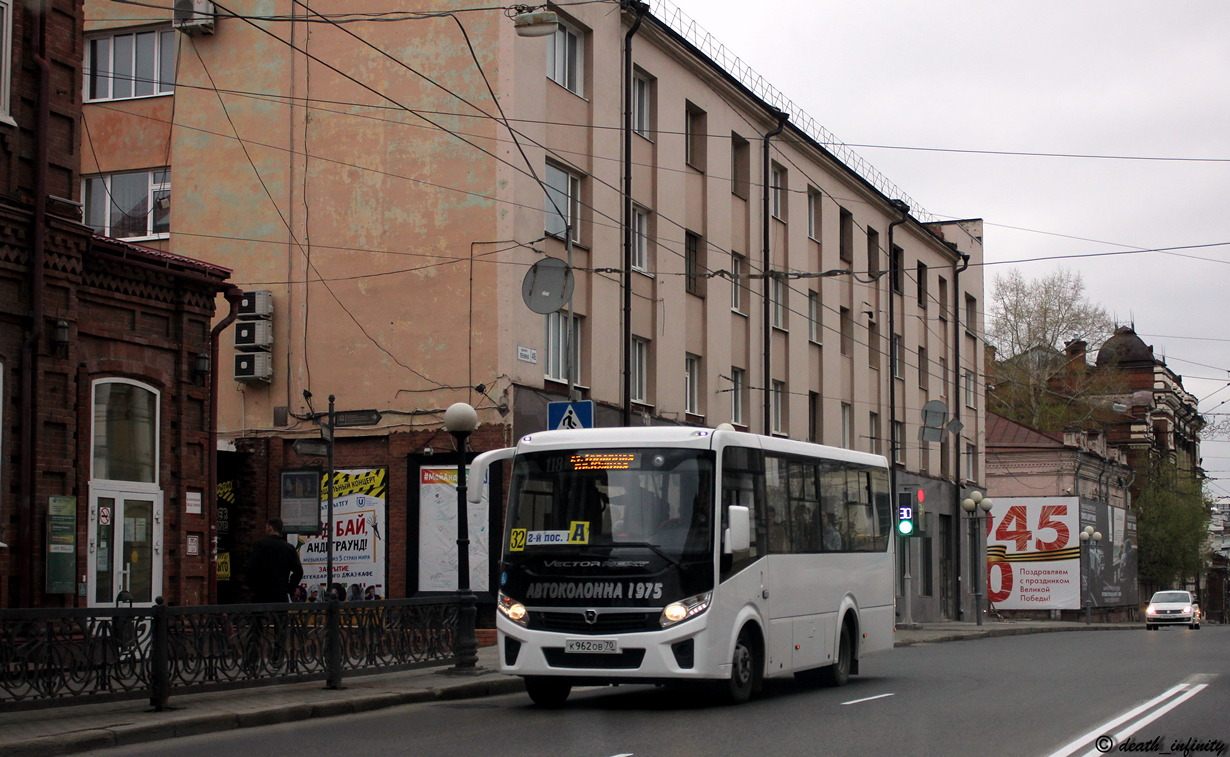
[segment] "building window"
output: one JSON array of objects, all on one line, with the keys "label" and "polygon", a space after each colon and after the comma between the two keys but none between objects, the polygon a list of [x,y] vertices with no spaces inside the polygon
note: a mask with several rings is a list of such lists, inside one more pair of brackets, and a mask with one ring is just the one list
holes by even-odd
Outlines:
[{"label": "building window", "polygon": [[731,424],[744,425],[744,415],[746,383],[746,373],[744,369],[731,367]]},{"label": "building window", "polygon": [[549,78],[577,95],[583,95],[582,87],[583,75],[584,39],[581,33],[568,25],[561,23],[557,28],[551,42],[547,46],[547,74]]},{"label": "building window", "polygon": [[948,398],[947,388],[949,387],[948,362],[946,356],[940,356],[937,361],[938,367],[938,374],[940,378],[940,398]]},{"label": "building window", "polygon": [[867,354],[868,356],[868,364],[871,369],[876,371],[880,370],[881,364],[881,338],[879,333],[878,324],[873,321],[868,324]]},{"label": "building window", "polygon": [[13,21],[12,6],[11,0],[0,0],[0,121],[11,124],[10,113],[11,64],[12,58],[11,45]]},{"label": "building window", "polygon": [[688,353],[685,357],[684,375],[685,381],[685,412],[694,415],[703,415],[700,401],[701,371],[701,358]]},{"label": "building window", "polygon": [[787,328],[787,284],[784,278],[775,275],[770,280],[770,291],[772,327],[783,330]]},{"label": "building window", "polygon": [[632,210],[631,228],[632,236],[632,270],[644,273],[649,273],[649,214],[647,210],[635,205]]},{"label": "building window", "polygon": [[929,297],[928,266],[921,261],[918,261],[916,271],[917,283],[917,292],[918,308],[927,310]]},{"label": "building window", "polygon": [[808,414],[809,420],[808,441],[814,443],[821,443],[822,413],[822,402],[821,395],[817,392],[809,392],[808,401]]},{"label": "building window", "polygon": [[731,167],[732,193],[744,199],[748,199],[750,186],[750,144],[747,140],[732,132],[731,139]]},{"label": "building window", "polygon": [[687,102],[685,109],[685,160],[688,165],[701,171],[705,171],[707,125],[706,112]]},{"label": "building window", "polygon": [[777,434],[781,434],[785,433],[784,413],[785,397],[786,391],[784,382],[775,380],[771,384],[770,408],[771,412],[772,433]]},{"label": "building window", "polygon": [[86,101],[99,101],[125,99],[171,94],[174,88],[175,74],[176,36],[174,30],[149,30],[94,37],[88,40],[85,75]]},{"label": "building window", "polygon": [[841,444],[843,448],[849,449],[853,449],[853,412],[851,404],[843,402],[841,405]]},{"label": "building window", "polygon": [[813,188],[809,188],[807,198],[808,224],[808,235],[812,240],[820,241],[821,237],[821,203],[822,195],[819,190]]},{"label": "building window", "polygon": [[97,382],[94,387],[92,453],[92,478],[96,480],[121,481],[158,485],[159,446],[159,397],[157,393],[133,382],[118,379]]},{"label": "building window", "polygon": [[927,351],[925,347],[921,346],[918,349],[918,382],[919,388],[926,392],[929,390],[929,368]]},{"label": "building window", "polygon": [[[571,344],[571,351],[567,349],[569,342],[567,337],[568,325],[568,311],[558,311],[546,315],[545,349],[544,372],[545,378],[551,381],[581,383],[580,361],[581,329],[581,319],[574,316]],[[566,367],[571,363],[571,376],[567,375]]]},{"label": "building window", "polygon": [[867,268],[869,276],[876,277],[881,273],[880,262],[880,250],[879,235],[878,231],[869,227],[866,231],[867,251]]},{"label": "building window", "polygon": [[547,234],[562,238],[571,230],[571,241],[579,241],[578,224],[580,204],[580,178],[571,172],[548,162],[546,169],[546,215],[545,230]]},{"label": "building window", "polygon": [[966,369],[965,374],[965,405],[970,408],[975,408],[977,395],[976,391],[975,374],[974,370],[970,369]]},{"label": "building window", "polygon": [[892,372],[893,377],[897,379],[903,378],[904,365],[903,346],[903,339],[901,335],[893,334],[891,337],[891,350]]},{"label": "building window", "polygon": [[895,420],[892,424],[891,438],[892,450],[892,458],[894,462],[900,464],[904,463],[904,451],[903,447],[904,431],[904,422]]},{"label": "building window", "polygon": [[969,333],[973,334],[977,333],[978,318],[977,311],[977,300],[973,295],[965,294],[966,318],[966,328]]},{"label": "building window", "polygon": [[839,257],[842,262],[853,264],[853,235],[854,225],[852,213],[844,208],[839,208]]},{"label": "building window", "polygon": [[775,163],[770,168],[770,207],[772,217],[785,221],[786,207],[782,197],[787,188],[787,178],[785,169]]},{"label": "building window", "polygon": [[821,344],[821,309],[820,294],[816,291],[809,291],[808,296],[808,336],[810,341],[817,344]]},{"label": "building window", "polygon": [[978,468],[977,463],[977,446],[973,443],[967,443],[965,449],[965,457],[966,467],[965,476],[967,481],[974,482],[978,480],[977,475]]},{"label": "building window", "polygon": [[[937,277],[937,299],[939,318],[942,322],[946,322],[948,318],[948,283],[946,279],[942,277]],[[941,327],[944,328],[946,334],[946,323]]]},{"label": "building window", "polygon": [[691,232],[685,232],[685,243],[684,265],[685,273],[685,287],[687,292],[701,296],[705,294],[705,282],[707,282],[704,243],[701,237]]},{"label": "building window", "polygon": [[635,133],[646,138],[650,138],[651,124],[651,82],[645,75],[638,73],[633,77],[632,106],[632,128]]},{"label": "building window", "polygon": [[898,294],[904,294],[904,270],[903,249],[894,245],[890,253],[890,267],[892,271],[892,281],[893,291]]},{"label": "building window", "polygon": [[87,177],[83,180],[86,223],[101,235],[124,239],[163,237],[169,233],[170,199],[170,170],[162,169]]},{"label": "building window", "polygon": [[631,348],[631,363],[630,367],[631,379],[631,401],[644,404],[648,402],[649,350],[649,344],[647,340],[633,336]]},{"label": "building window", "polygon": [[842,355],[852,355],[853,351],[853,322],[850,308],[841,307],[840,310],[840,351]]},{"label": "building window", "polygon": [[880,417],[878,413],[872,412],[869,415],[869,451],[875,454],[882,454],[880,430]]},{"label": "building window", "polygon": [[731,277],[732,281],[731,294],[731,309],[736,312],[743,313],[744,290],[747,272],[747,265],[745,257],[736,253],[731,254]]}]

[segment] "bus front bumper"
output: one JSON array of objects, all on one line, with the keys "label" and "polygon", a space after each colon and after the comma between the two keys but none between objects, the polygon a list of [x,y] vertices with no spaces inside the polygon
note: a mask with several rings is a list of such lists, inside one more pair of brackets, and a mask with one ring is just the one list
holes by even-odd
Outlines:
[{"label": "bus front bumper", "polygon": [[684,621],[676,626],[658,631],[599,636],[530,630],[515,624],[498,616],[500,671],[506,674],[524,676],[556,676],[599,683],[658,683],[669,681],[714,679],[729,677],[730,661],[712,653],[713,644],[703,616]]}]

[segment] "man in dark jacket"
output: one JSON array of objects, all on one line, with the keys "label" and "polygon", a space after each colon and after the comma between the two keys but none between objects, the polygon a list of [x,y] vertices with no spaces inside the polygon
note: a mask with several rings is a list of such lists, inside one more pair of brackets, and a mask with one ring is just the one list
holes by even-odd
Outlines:
[{"label": "man in dark jacket", "polygon": [[270,518],[267,522],[267,535],[253,545],[247,572],[247,583],[252,592],[254,602],[287,602],[303,575],[303,569],[296,549],[287,541],[282,533],[283,524],[279,518]]}]

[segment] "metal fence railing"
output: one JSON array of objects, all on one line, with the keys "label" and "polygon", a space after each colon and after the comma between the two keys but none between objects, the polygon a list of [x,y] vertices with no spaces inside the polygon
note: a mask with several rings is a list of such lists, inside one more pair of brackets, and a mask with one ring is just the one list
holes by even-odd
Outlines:
[{"label": "metal fence railing", "polygon": [[163,709],[174,692],[320,679],[337,688],[343,675],[421,667],[452,659],[458,606],[452,597],[349,602],[254,604],[216,606],[170,607],[160,602],[149,608],[111,608],[0,610],[0,711],[50,704],[148,696],[153,707]]}]

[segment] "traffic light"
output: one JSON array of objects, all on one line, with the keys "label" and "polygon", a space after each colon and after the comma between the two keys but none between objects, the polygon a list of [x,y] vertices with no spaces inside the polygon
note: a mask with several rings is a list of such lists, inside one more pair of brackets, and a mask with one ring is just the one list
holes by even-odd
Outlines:
[{"label": "traffic light", "polygon": [[925,499],[925,491],[921,488],[914,489],[906,487],[899,490],[897,495],[898,511],[897,533],[901,537],[907,537],[919,535],[921,527],[920,519],[923,503]]}]

